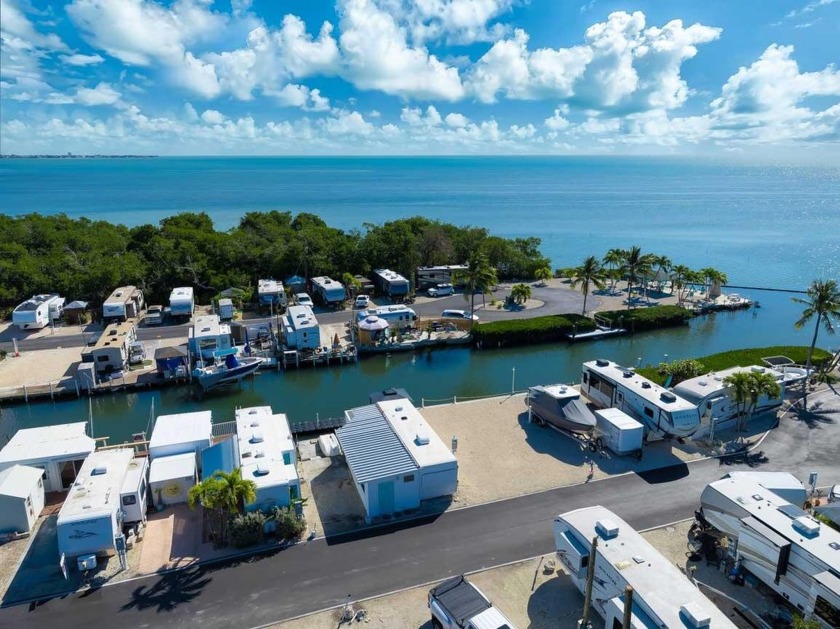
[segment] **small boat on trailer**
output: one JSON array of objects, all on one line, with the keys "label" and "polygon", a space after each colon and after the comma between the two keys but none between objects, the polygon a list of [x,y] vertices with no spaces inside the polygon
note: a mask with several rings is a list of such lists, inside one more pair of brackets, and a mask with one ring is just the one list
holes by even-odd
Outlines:
[{"label": "small boat on trailer", "polygon": [[536,417],[539,423],[549,425],[576,434],[590,434],[596,425],[596,418],[581,398],[580,392],[571,386],[556,384],[558,385],[535,386],[529,388],[526,402],[530,407],[532,415]]},{"label": "small boat on trailer", "polygon": [[260,357],[239,356],[237,348],[222,350],[214,353],[214,364],[196,367],[193,371],[193,376],[204,391],[226,384],[237,382],[243,378],[256,372],[265,359]]}]

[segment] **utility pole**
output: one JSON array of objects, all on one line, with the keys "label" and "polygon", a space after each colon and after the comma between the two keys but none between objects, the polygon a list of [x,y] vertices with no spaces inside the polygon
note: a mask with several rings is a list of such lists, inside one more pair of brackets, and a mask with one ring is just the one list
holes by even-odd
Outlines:
[{"label": "utility pole", "polygon": [[631,629],[632,619],[633,587],[628,585],[625,589],[624,604],[624,611],[622,627],[624,629]]},{"label": "utility pole", "polygon": [[590,627],[589,620],[589,615],[591,603],[593,583],[594,579],[598,536],[593,537],[589,558],[586,586],[585,589],[585,601],[582,618],[579,623],[579,627],[584,628]]}]

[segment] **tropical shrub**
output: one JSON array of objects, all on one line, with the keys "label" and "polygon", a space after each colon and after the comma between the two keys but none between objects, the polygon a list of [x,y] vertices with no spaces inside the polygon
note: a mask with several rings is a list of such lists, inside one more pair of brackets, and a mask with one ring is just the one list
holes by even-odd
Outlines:
[{"label": "tropical shrub", "polygon": [[676,360],[669,363],[661,362],[658,369],[659,374],[666,376],[671,376],[671,387],[685,380],[696,377],[708,371],[703,363],[699,361],[690,359],[684,360]]},{"label": "tropical shrub", "polygon": [[258,544],[263,541],[263,533],[266,520],[266,516],[260,512],[251,512],[243,514],[238,514],[231,519],[229,526],[229,535],[232,545],[237,548],[244,548]]},{"label": "tropical shrub", "polygon": [[580,315],[572,314],[565,315],[552,315],[540,317],[486,323],[478,325],[473,328],[473,339],[475,343],[481,342],[489,347],[500,345],[519,345],[566,340],[568,334],[591,331],[596,327],[594,321]]},{"label": "tropical shrub", "polygon": [[693,314],[686,309],[677,306],[667,305],[629,310],[620,310],[599,312],[598,316],[633,332],[638,332],[687,324]]},{"label": "tropical shrub", "polygon": [[276,523],[276,528],[277,536],[282,539],[296,539],[300,537],[306,529],[306,523],[304,518],[298,518],[293,509],[289,507],[276,507],[272,516]]}]

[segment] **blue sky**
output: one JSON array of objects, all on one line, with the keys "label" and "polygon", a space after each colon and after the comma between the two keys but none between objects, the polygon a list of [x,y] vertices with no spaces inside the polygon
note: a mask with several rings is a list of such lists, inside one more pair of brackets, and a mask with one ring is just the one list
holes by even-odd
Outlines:
[{"label": "blue sky", "polygon": [[642,0],[632,3],[603,0],[239,0],[74,0],[64,5],[43,0],[0,0],[2,51],[0,67],[0,152],[5,153],[113,153],[281,155],[288,154],[709,154],[839,157],[840,149],[840,0]]}]

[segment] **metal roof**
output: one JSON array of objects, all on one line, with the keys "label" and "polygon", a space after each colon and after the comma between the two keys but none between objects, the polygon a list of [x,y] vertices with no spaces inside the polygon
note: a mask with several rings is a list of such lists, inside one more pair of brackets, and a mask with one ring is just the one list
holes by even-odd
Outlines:
[{"label": "metal roof", "polygon": [[385,416],[376,405],[372,405],[345,411],[349,423],[335,431],[347,463],[356,482],[362,484],[377,479],[406,474],[417,471],[418,467]]},{"label": "metal roof", "polygon": [[67,460],[84,458],[95,450],[95,441],[86,434],[86,421],[67,424],[21,429],[17,432],[0,452],[0,466],[7,467],[9,463],[39,462],[51,460]]}]

